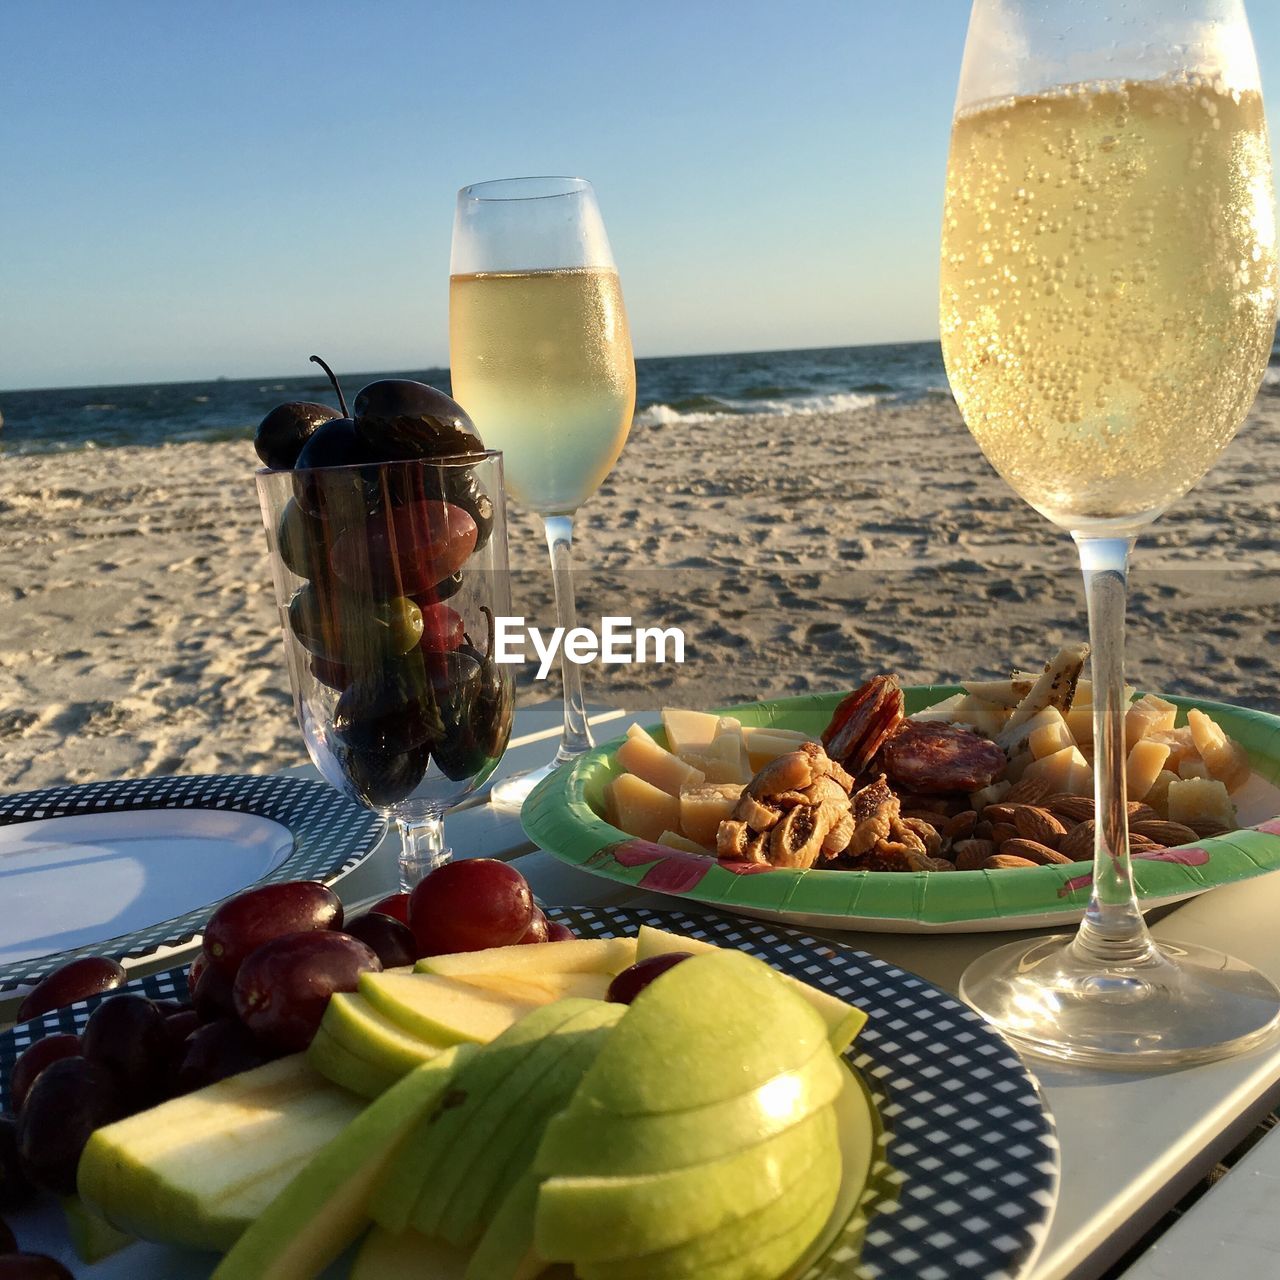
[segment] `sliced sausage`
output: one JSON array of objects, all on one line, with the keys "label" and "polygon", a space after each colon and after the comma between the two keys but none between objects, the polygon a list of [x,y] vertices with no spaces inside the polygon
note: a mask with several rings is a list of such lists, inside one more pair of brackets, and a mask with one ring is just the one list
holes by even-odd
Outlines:
[{"label": "sliced sausage", "polygon": [[984,788],[1003,776],[1007,761],[1003,750],[994,743],[966,729],[944,723],[917,723],[907,719],[884,747],[882,753],[883,766],[891,782],[906,789],[922,792],[973,791]]}]

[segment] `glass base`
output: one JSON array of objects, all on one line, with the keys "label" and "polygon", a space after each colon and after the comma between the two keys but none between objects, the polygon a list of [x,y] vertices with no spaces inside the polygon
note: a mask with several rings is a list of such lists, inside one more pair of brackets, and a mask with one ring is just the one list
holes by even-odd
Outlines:
[{"label": "glass base", "polygon": [[1216,951],[1191,944],[1161,942],[1145,960],[1106,968],[1074,947],[1074,934],[1002,946],[973,962],[961,976],[960,997],[1007,1036],[1019,1050],[1090,1066],[1141,1069],[1204,1062],[1238,1054],[1268,1039],[1280,1026],[1280,989],[1253,967]]},{"label": "glass base", "polygon": [[509,776],[493,786],[489,793],[489,803],[499,808],[518,812],[532,790],[559,766],[554,760],[539,768]]}]

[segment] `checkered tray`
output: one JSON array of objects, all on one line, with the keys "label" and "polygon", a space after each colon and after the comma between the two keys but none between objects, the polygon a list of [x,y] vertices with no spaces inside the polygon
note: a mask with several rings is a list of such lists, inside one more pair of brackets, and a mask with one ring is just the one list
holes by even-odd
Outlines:
[{"label": "checkered tray", "polygon": [[[822,942],[776,925],[712,914],[624,909],[551,908],[548,914],[567,923],[579,937],[632,935],[642,923],[754,954],[781,970],[861,1006],[870,1018],[847,1056],[874,1100],[882,1130],[866,1193],[838,1237],[801,1280],[1012,1280],[1028,1271],[1047,1234],[1058,1188],[1059,1150],[1053,1123],[1033,1080],[1008,1044],[966,1007],[936,987],[881,960],[839,944]],[[25,1023],[0,1037],[0,1110],[14,1056],[34,1040],[55,1032],[80,1030],[97,999]],[[122,1271],[103,1264],[91,1273],[106,1280],[178,1280],[172,1253],[140,1245],[115,1256]],[[159,998],[182,993],[186,983],[182,970],[128,984]],[[69,1252],[53,1237],[38,1242],[76,1267]]]}]

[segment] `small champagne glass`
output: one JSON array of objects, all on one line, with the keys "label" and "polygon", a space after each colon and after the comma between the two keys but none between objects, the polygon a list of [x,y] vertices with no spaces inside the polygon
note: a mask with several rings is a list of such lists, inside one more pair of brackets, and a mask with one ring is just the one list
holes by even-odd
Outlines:
[{"label": "small champagne glass", "polygon": [[310,757],[330,786],[396,823],[401,837],[400,879],[405,890],[452,856],[444,841],[444,811],[485,782],[500,760],[510,735],[514,702],[510,667],[494,661],[494,618],[510,612],[510,593],[500,453],[488,452],[448,458],[293,471],[259,471],[257,479],[297,716]]},{"label": "small champagne glass", "polygon": [[[487,444],[504,452],[506,482],[513,497],[543,519],[551,559],[558,623],[566,634],[577,624],[570,554],[575,513],[600,485],[617,460],[630,429],[635,399],[635,371],[627,320],[613,257],[593,188],[581,178],[533,177],[486,182],[466,187],[458,195],[452,245],[450,296],[451,389],[473,420]],[[492,801],[505,806],[519,805],[540,779],[593,745],[584,705],[580,669],[562,654],[564,728],[555,758],[543,768],[508,779],[493,788]]]},{"label": "small champagne glass", "polygon": [[1207,1060],[1241,1051],[1274,1032],[1280,1012],[1280,991],[1255,969],[1213,950],[1151,939],[1134,893],[1127,829],[1123,639],[1128,558],[1137,534],[1202,477],[1239,428],[1256,394],[1273,343],[1277,295],[1276,245],[1270,153],[1256,61],[1242,0],[1073,0],[974,0],[951,142],[942,248],[941,333],[949,379],[966,424],[995,468],[1030,505],[1071,534],[1078,546],[1086,588],[1092,657],[1097,822],[1092,896],[1078,933],[995,949],[969,967],[962,979],[963,998],[1023,1047],[1043,1055],[1107,1066],[1162,1066]]}]

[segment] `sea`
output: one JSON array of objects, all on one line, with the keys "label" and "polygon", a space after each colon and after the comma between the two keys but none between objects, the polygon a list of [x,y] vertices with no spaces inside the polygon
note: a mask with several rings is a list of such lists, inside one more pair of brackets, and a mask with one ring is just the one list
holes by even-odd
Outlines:
[{"label": "sea", "polygon": [[[779,351],[638,359],[636,428],[713,420],[746,414],[809,415],[950,395],[937,341]],[[0,451],[16,454],[178,442],[251,438],[258,422],[274,406],[288,400],[314,400],[336,406],[336,399],[319,366],[309,365],[299,375],[242,379],[212,377],[209,381],[0,391]],[[449,371],[443,367],[387,372],[338,372],[349,404],[362,385],[381,377],[408,377],[449,391]],[[1280,333],[1262,386],[1262,394],[1280,396]]]}]

